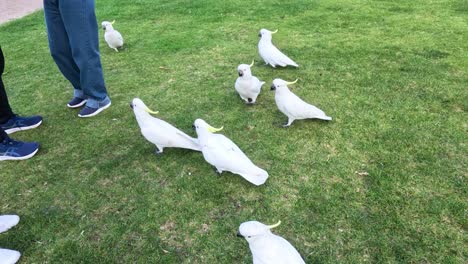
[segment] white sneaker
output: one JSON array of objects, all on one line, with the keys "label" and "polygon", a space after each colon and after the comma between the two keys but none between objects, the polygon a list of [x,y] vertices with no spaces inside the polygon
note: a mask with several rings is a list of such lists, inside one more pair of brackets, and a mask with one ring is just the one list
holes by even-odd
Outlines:
[{"label": "white sneaker", "polygon": [[19,259],[21,255],[20,252],[14,250],[4,249],[0,248],[0,264],[12,264],[16,263]]},{"label": "white sneaker", "polygon": [[[20,220],[19,216],[15,215],[1,215],[0,218],[0,233],[2,233],[8,230],[18,224],[19,220]],[[0,257],[0,264],[2,264],[1,259]]]}]

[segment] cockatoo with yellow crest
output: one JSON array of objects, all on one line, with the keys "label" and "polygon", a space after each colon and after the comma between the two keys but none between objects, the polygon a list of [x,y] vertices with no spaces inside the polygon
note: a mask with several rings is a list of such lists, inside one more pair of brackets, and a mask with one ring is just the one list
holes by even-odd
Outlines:
[{"label": "cockatoo with yellow crest", "polygon": [[189,136],[180,130],[163,120],[154,117],[150,115],[159,113],[151,110],[138,98],[134,98],[130,104],[130,106],[133,110],[142,134],[146,139],[157,147],[156,154],[162,154],[164,148],[168,147],[189,149],[197,151],[201,151],[198,140]]},{"label": "cockatoo with yellow crest", "polygon": [[235,89],[239,94],[241,98],[248,104],[254,104],[258,95],[261,91],[261,87],[266,83],[261,81],[256,77],[251,74],[251,68],[254,64],[254,60],[251,65],[244,64],[240,64],[237,69],[239,77],[237,79],[235,83]]},{"label": "cockatoo with yellow crest", "polygon": [[118,49],[122,47],[124,43],[124,41],[122,35],[118,31],[113,28],[113,24],[115,23],[115,19],[113,22],[105,21],[102,22],[102,27],[105,31],[104,36],[105,41],[107,42],[108,46],[118,52]]},{"label": "cockatoo with yellow crest", "polygon": [[221,128],[217,129],[211,126],[202,119],[196,119],[193,126],[196,131],[200,145],[201,150],[206,161],[210,164],[215,167],[217,173],[220,174],[224,171],[228,171],[240,175],[248,181],[257,186],[265,183],[268,177],[268,173],[254,164],[242,151],[239,147],[228,138],[223,135],[214,133],[223,129]]},{"label": "cockatoo with yellow crest", "polygon": [[332,118],[328,116],[321,110],[313,105],[309,104],[305,102],[300,98],[289,90],[288,86],[297,82],[297,79],[293,82],[288,82],[281,79],[275,79],[271,87],[271,90],[275,90],[275,99],[278,109],[284,114],[288,117],[288,122],[282,127],[289,127],[294,120],[307,119],[313,119],[311,118],[326,120],[332,120]]},{"label": "cockatoo with yellow crest", "polygon": [[281,237],[272,233],[270,230],[280,225],[281,221],[274,225],[266,225],[257,221],[249,221],[241,224],[237,235],[246,239],[249,244],[253,259],[253,264],[306,264],[298,252],[288,241]]},{"label": "cockatoo with yellow crest", "polygon": [[277,47],[273,45],[272,40],[272,34],[276,34],[278,30],[273,32],[266,29],[261,29],[259,35],[260,39],[258,45],[259,54],[265,62],[265,64],[270,64],[274,69],[278,65],[284,67],[288,65],[296,67],[300,67],[296,63],[280,51]]}]

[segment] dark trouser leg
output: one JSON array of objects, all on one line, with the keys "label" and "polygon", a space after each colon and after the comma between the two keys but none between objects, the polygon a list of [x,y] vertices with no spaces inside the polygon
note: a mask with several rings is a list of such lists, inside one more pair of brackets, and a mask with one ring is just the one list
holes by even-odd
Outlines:
[{"label": "dark trouser leg", "polygon": [[66,0],[60,0],[60,10],[66,31],[67,31],[74,60],[80,69],[80,81],[84,94],[92,100],[101,101],[105,99],[107,95],[100,58],[99,47],[98,27],[95,12],[95,0],[89,0],[74,1]]},{"label": "dark trouser leg", "polygon": [[59,0],[44,0],[44,10],[48,36],[49,47],[51,55],[59,69],[64,76],[73,86],[76,91],[81,91],[80,76],[80,70],[74,61],[67,32],[65,28],[59,8]]},{"label": "dark trouser leg", "polygon": [[8,136],[4,130],[0,127],[0,142],[1,142],[7,138],[8,138]]},{"label": "dark trouser leg", "polygon": [[[44,5],[46,12],[46,20],[49,30],[54,30],[49,24],[52,19],[50,14],[58,11],[62,26],[66,33],[60,33],[54,34],[66,34],[69,42],[64,44],[71,50],[72,58],[79,70],[79,80],[80,86],[85,96],[92,100],[101,101],[107,98],[107,93],[104,80],[99,51],[98,27],[94,10],[95,8],[94,0],[82,0],[78,1],[62,0],[44,0]],[[86,104],[89,105],[90,101]],[[56,6],[58,10],[55,10]],[[63,44],[61,43],[55,45]]]},{"label": "dark trouser leg", "polygon": [[2,77],[4,70],[5,65],[5,61],[1,47],[0,48],[0,124],[4,123],[10,119],[14,115],[8,101],[7,95],[5,89],[3,82]]}]

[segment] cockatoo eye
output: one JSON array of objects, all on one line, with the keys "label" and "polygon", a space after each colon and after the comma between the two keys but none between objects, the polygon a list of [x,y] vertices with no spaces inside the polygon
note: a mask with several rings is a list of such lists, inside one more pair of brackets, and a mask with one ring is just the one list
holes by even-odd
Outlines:
[{"label": "cockatoo eye", "polygon": [[251,238],[251,236],[246,236],[249,238]]}]

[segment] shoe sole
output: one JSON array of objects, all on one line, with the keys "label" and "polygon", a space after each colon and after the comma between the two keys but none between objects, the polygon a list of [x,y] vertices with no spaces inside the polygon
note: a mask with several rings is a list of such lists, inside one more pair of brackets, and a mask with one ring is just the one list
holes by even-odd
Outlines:
[{"label": "shoe sole", "polygon": [[26,156],[18,157],[4,156],[0,156],[0,161],[13,160],[23,160],[28,159],[32,157],[38,152],[39,148],[37,149],[33,152],[30,154]]},{"label": "shoe sole", "polygon": [[12,264],[17,263],[21,256],[21,253],[15,250],[3,249],[0,250],[0,255],[2,258],[2,262],[0,263],[5,263]]},{"label": "shoe sole", "polygon": [[15,215],[7,215],[3,217],[5,217],[11,216],[11,217],[15,218],[13,222],[9,221],[9,224],[11,225],[4,226],[4,229],[0,229],[0,233],[2,233],[6,232],[17,225],[18,224],[20,220],[19,216]]},{"label": "shoe sole", "polygon": [[84,115],[78,114],[78,116],[82,118],[91,117],[95,116],[104,110],[111,106],[111,102],[108,102],[110,103],[100,108],[96,111],[93,113],[88,115]]},{"label": "shoe sole", "polygon": [[78,108],[84,105],[87,101],[88,100],[83,100],[81,103],[74,105],[67,104],[67,107],[74,109],[72,108]]},{"label": "shoe sole", "polygon": [[33,125],[25,127],[18,127],[7,129],[4,131],[8,134],[11,134],[19,131],[23,131],[33,129],[37,127],[42,124],[42,119],[41,121]]}]

